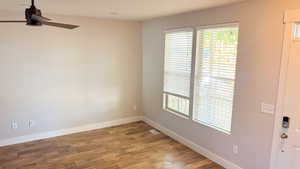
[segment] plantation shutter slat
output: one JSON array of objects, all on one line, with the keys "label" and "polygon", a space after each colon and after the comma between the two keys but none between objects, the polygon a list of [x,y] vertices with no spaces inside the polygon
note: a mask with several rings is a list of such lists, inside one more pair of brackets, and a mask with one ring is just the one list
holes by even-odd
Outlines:
[{"label": "plantation shutter slat", "polygon": [[165,59],[164,82],[164,92],[176,94],[181,96],[190,97],[190,85],[192,57],[193,32],[194,31],[180,31],[178,32],[172,32],[166,33],[165,40]]},{"label": "plantation shutter slat", "polygon": [[201,29],[198,30],[196,68],[195,77],[194,100],[194,120],[198,121],[201,123],[214,127],[227,132],[231,132],[231,125],[234,90],[235,80],[238,34],[238,26],[231,26],[229,27],[225,27]]}]

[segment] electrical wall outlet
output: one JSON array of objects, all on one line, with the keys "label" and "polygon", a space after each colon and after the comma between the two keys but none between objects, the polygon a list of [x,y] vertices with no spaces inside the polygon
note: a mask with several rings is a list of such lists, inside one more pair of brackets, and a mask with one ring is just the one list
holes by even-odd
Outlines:
[{"label": "electrical wall outlet", "polygon": [[239,148],[238,145],[233,145],[233,152],[234,154],[238,154],[239,153],[239,149],[238,151]]},{"label": "electrical wall outlet", "polygon": [[36,124],[34,120],[29,120],[28,125],[29,128],[31,128],[35,127]]},{"label": "electrical wall outlet", "polygon": [[11,128],[13,129],[17,129],[18,128],[18,124],[14,119],[11,123]]},{"label": "electrical wall outlet", "polygon": [[135,104],[133,107],[134,112],[135,111],[137,111],[137,106]]}]

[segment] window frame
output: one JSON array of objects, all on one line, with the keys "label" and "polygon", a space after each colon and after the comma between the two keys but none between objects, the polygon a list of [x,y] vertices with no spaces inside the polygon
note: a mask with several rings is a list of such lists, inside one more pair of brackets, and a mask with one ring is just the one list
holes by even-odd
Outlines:
[{"label": "window frame", "polygon": [[[195,80],[197,57],[197,47],[198,35],[198,31],[204,29],[222,28],[225,27],[237,27],[240,33],[240,26],[239,22],[234,21],[232,22],[219,24],[215,24],[205,25],[193,27],[188,27],[173,29],[171,29],[164,31],[163,36],[163,70],[165,67],[165,50],[166,34],[168,33],[177,32],[188,31],[193,32],[192,53],[191,69],[190,80],[190,96],[188,97],[182,96],[164,91],[164,86],[162,92],[163,103],[163,107],[162,105],[163,110],[169,113],[174,114],[185,119],[191,120],[193,122],[202,126],[222,132],[224,134],[231,135],[232,131],[233,118],[236,92],[236,86],[237,86],[235,83],[233,90],[234,91],[233,95],[232,108],[231,127],[230,131],[224,130],[213,125],[202,122],[200,120],[196,120],[194,117],[194,98],[195,92],[194,94],[195,88]],[[189,115],[186,115],[175,110],[168,108],[166,104],[165,106],[167,96],[167,94],[190,100],[189,101]],[[236,68],[238,63],[239,47],[239,38],[238,39],[237,51],[236,62]],[[236,69],[234,81],[236,83],[237,71],[237,69]],[[163,87],[165,84],[164,80],[165,78],[165,73],[163,73]]]},{"label": "window frame", "polygon": [[[296,22],[295,24],[294,22],[294,38],[293,36],[294,41],[300,41],[300,36],[298,36],[297,35],[298,30],[300,32],[300,30],[297,29],[300,29],[300,22]],[[298,34],[300,35],[300,33]]]},{"label": "window frame", "polygon": [[[164,30],[163,37],[163,83],[163,88],[162,92],[163,102],[162,109],[167,112],[183,118],[186,119],[192,119],[193,107],[193,93],[194,93],[192,85],[194,80],[194,68],[195,56],[196,52],[195,43],[197,39],[197,31],[195,28],[191,27],[184,27],[182,28],[169,29],[165,31]],[[165,68],[166,64],[165,61],[166,39],[166,35],[169,33],[173,33],[176,32],[193,32],[192,41],[191,67],[190,80],[190,87],[189,85],[190,90],[189,97],[183,96],[177,94],[164,91],[165,81]],[[171,108],[169,108],[167,103],[168,95],[170,95],[178,97],[183,99],[187,99],[189,102],[189,108],[188,115],[185,114],[177,111]]]},{"label": "window frame", "polygon": [[[231,124],[230,131],[226,130],[223,129],[214,125],[207,123],[204,122],[194,118],[195,112],[194,114],[194,109],[195,107],[193,106],[192,116],[192,121],[196,122],[198,124],[211,128],[226,134],[231,135],[232,130],[233,112],[235,111],[233,111],[235,99],[236,84],[235,84],[233,89],[232,109]],[[204,29],[214,29],[230,27],[237,27],[239,31],[240,30],[240,26],[238,22],[234,22],[230,23],[220,24],[211,25],[199,26],[196,28],[197,36],[196,46],[196,50],[197,50],[198,35],[198,31],[200,31]],[[236,70],[234,79],[224,79],[226,80],[230,80],[234,81],[234,83],[236,83],[237,71],[238,70]],[[237,68],[237,66],[238,60],[237,62],[238,57],[238,53],[239,43],[238,43],[237,47],[236,66]],[[195,56],[196,58],[198,57],[197,54],[198,51],[196,51]],[[192,91],[195,91],[196,85],[192,86],[195,89]],[[195,63],[195,67],[197,63],[197,59]],[[193,98],[195,94],[196,93],[193,93]],[[195,81],[195,77],[194,75],[194,79]],[[239,42],[239,38],[238,41]]]},{"label": "window frame", "polygon": [[190,115],[190,111],[189,110],[189,115],[187,115],[171,108],[168,105],[168,99],[169,95],[177,97],[184,99],[189,100],[189,109],[190,107],[190,98],[185,96],[180,96],[182,95],[174,94],[169,92],[165,92],[165,91],[163,92],[164,96],[163,96],[165,100],[164,101],[165,106],[164,104],[163,108],[166,111],[182,117],[185,118],[189,119]]}]

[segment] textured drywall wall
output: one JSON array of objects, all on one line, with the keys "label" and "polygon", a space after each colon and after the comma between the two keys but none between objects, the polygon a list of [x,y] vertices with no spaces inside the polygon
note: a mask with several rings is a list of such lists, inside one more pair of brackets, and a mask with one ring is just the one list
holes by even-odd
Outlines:
[{"label": "textured drywall wall", "polygon": [[[142,51],[142,25],[138,22],[133,22],[97,19],[84,17],[73,17],[46,15],[55,21],[81,25],[80,29],[68,30],[44,26],[40,27],[31,27],[21,23],[0,25],[0,140],[31,134],[103,122],[141,115]],[[2,12],[0,19],[24,19],[23,12],[19,14]],[[19,126],[16,130],[10,129],[10,122],[15,119]],[[28,129],[28,120],[34,120],[36,124],[33,128]]]},{"label": "textured drywall wall", "polygon": [[[269,163],[272,139],[274,120],[274,116],[260,113],[260,104],[263,102],[271,104],[276,104],[283,34],[283,16],[286,9],[292,9],[300,8],[300,2],[289,0],[249,0],[244,2],[217,8],[160,18],[155,19],[144,22],[143,30],[143,102],[145,115],[152,120],[186,138],[232,162],[236,163],[244,169],[269,169]],[[229,22],[239,22],[240,26],[239,47],[238,51],[237,72],[234,107],[233,110],[232,134],[228,135],[197,123],[177,116],[169,113],[162,110],[163,70],[164,52],[163,48],[164,38],[164,31],[168,29],[187,27],[194,27],[205,25],[227,23]],[[235,144],[239,146],[239,155],[233,154],[232,147]]]}]

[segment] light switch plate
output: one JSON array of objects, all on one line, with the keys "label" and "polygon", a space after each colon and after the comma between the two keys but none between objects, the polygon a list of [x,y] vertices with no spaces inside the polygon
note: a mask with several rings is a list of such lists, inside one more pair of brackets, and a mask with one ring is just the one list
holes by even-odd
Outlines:
[{"label": "light switch plate", "polygon": [[11,128],[13,129],[17,129],[18,127],[18,123],[17,122],[13,120],[12,122],[11,120]]},{"label": "light switch plate", "polygon": [[275,108],[275,106],[271,104],[261,103],[261,112],[263,113],[270,114],[274,114]]}]

